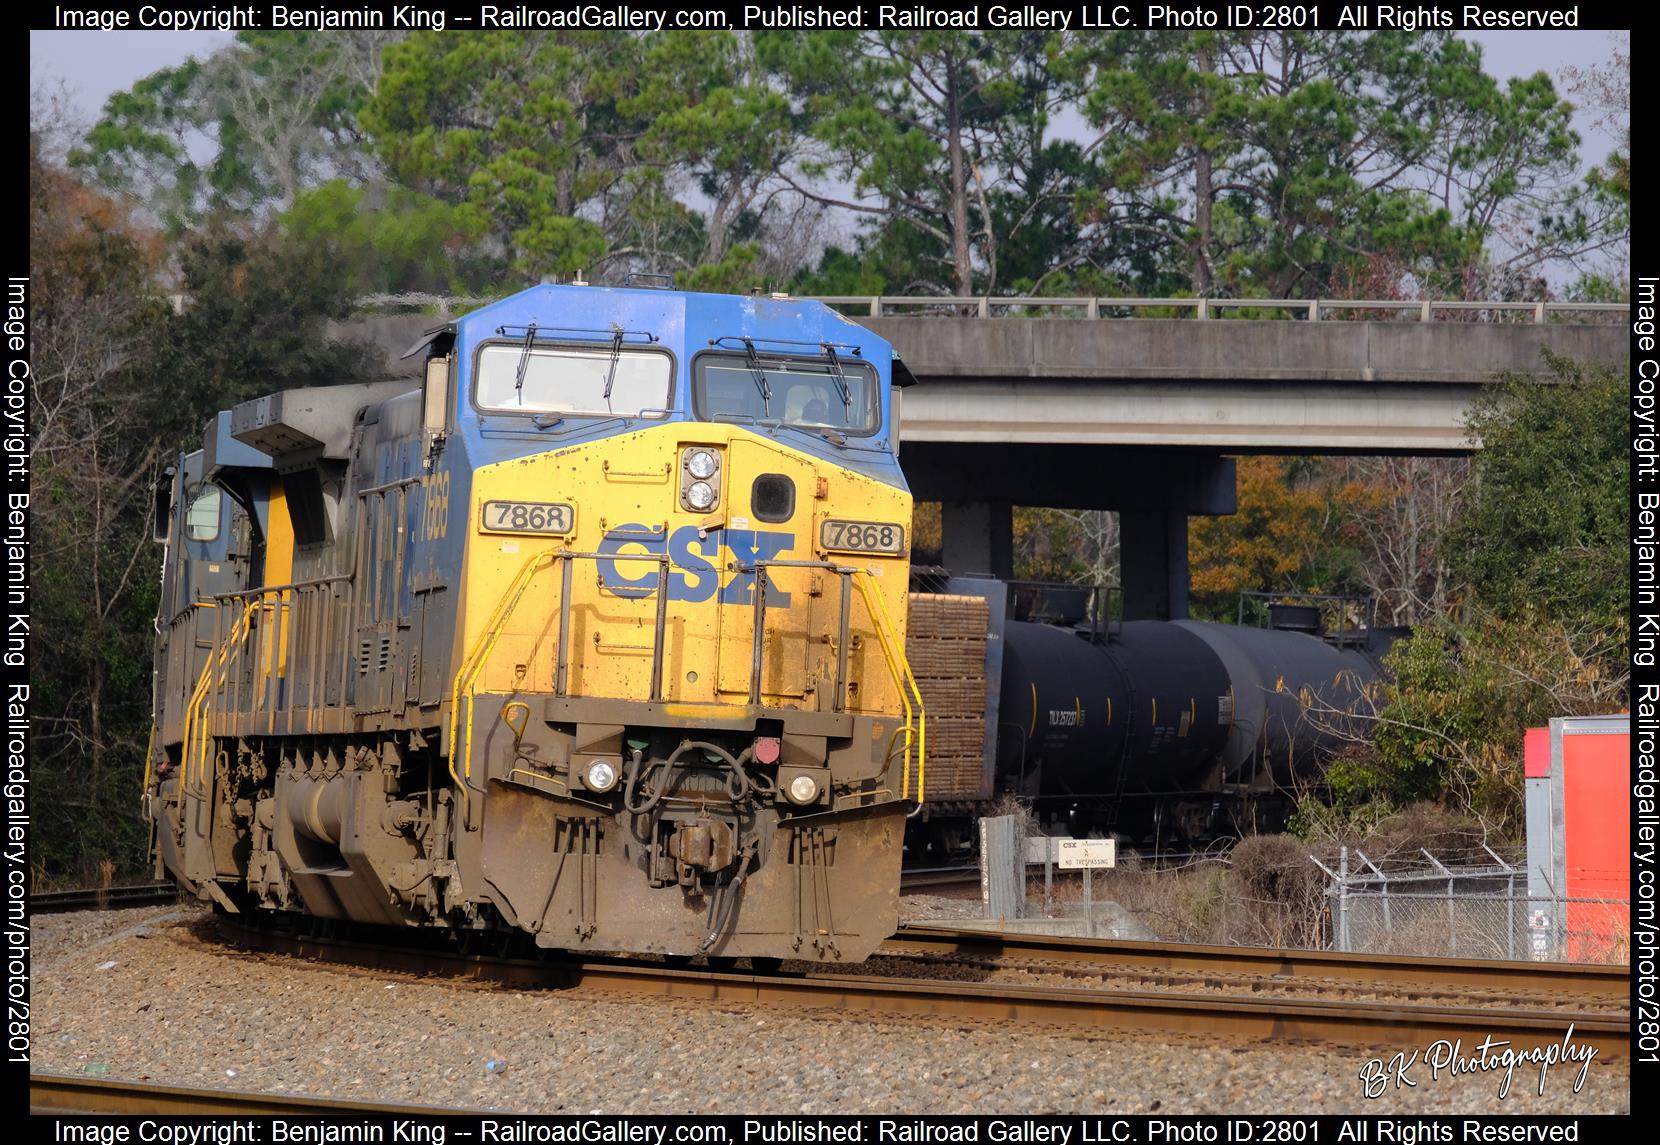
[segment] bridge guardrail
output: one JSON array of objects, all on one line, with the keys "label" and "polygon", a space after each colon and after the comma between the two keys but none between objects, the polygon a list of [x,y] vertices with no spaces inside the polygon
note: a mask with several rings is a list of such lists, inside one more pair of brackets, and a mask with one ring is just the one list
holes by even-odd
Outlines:
[{"label": "bridge guardrail", "polygon": [[[1202,320],[1216,318],[1229,309],[1287,312],[1282,320],[1320,321],[1347,312],[1385,311],[1403,315],[1407,321],[1433,322],[1440,313],[1475,315],[1478,321],[1502,321],[1508,316],[1541,325],[1553,318],[1577,314],[1629,314],[1630,303],[1596,303],[1555,301],[1303,299],[1079,296],[1031,297],[1022,296],[804,295],[802,299],[819,301],[831,307],[853,310],[870,317],[900,317],[903,311],[929,307],[944,316],[990,317],[1006,315],[1010,310],[1049,310],[1062,317],[1080,310],[1084,319],[1115,318],[1116,312],[1167,309],[1192,312],[1192,317]],[[357,299],[358,310],[369,311],[414,308],[449,313],[482,305],[491,300],[482,297],[448,296],[415,292],[402,294],[371,294]]]},{"label": "bridge guardrail", "polygon": [[1321,320],[1336,312],[1377,310],[1410,314],[1409,320],[1432,322],[1438,312],[1474,314],[1486,321],[1498,320],[1495,315],[1518,314],[1539,325],[1560,314],[1629,314],[1629,303],[1609,303],[1428,300],[1403,300],[1190,298],[941,296],[912,296],[816,295],[807,297],[836,308],[864,307],[869,317],[901,317],[900,310],[928,307],[949,311],[951,316],[988,318],[1019,309],[1066,311],[1082,311],[1085,319],[1113,317],[1112,311],[1159,309],[1189,310],[1200,321],[1219,316],[1218,311],[1246,309],[1292,312],[1288,320]]}]

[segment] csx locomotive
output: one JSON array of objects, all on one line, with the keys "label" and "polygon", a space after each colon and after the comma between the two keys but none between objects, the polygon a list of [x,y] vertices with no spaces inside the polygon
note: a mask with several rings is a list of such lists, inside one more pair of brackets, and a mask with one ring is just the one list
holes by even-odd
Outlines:
[{"label": "csx locomotive", "polygon": [[813,301],[545,284],[433,329],[407,356],[424,355],[421,380],[285,390],[219,413],[157,491],[156,538],[165,542],[151,746],[143,795],[158,868],[226,912],[281,911],[374,924],[527,932],[546,948],[825,961],[863,959],[894,929],[904,819],[923,799],[925,735],[921,697],[905,661],[911,498],[896,459],[898,386],[910,379],[886,342]]}]

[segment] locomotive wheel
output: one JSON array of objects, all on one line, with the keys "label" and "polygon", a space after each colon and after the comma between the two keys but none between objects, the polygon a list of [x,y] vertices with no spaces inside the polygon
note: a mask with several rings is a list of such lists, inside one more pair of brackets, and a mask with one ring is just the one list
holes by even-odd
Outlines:
[{"label": "locomotive wheel", "polygon": [[961,824],[948,820],[939,820],[929,824],[929,845],[936,858],[942,860],[949,860],[960,852],[964,844],[964,831]]},{"label": "locomotive wheel", "polygon": [[779,973],[784,959],[777,957],[751,957],[750,961],[752,970],[755,974],[766,975],[775,975]]}]

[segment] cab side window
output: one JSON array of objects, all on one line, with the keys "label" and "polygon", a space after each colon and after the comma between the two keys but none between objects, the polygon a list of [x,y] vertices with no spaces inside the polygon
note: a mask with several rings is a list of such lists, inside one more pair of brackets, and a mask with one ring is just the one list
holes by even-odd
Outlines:
[{"label": "cab side window", "polygon": [[218,486],[210,483],[194,485],[188,492],[188,502],[185,519],[185,533],[188,540],[200,542],[211,542],[218,538],[220,527],[221,504],[222,492]]}]

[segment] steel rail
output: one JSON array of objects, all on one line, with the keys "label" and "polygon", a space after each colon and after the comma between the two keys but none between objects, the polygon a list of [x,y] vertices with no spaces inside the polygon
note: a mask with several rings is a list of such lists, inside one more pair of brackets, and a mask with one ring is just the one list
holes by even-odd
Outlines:
[{"label": "steel rail", "polygon": [[1560,1043],[1572,1025],[1574,1042],[1592,1045],[1608,1059],[1629,1053],[1630,1014],[1478,1006],[1285,997],[1188,991],[1136,991],[1017,986],[999,982],[948,981],[825,972],[763,974],[682,968],[622,959],[603,961],[498,958],[322,938],[279,935],[220,920],[233,941],[272,952],[420,974],[440,973],[521,985],[567,988],[583,994],[670,998],[709,1003],[744,1003],[776,1009],[859,1011],[879,1015],[1013,1021],[1089,1028],[1241,1038],[1259,1041],[1311,1041],[1372,1046],[1417,1046],[1444,1039],[1508,1038],[1514,1046]]},{"label": "steel rail", "polygon": [[29,1074],[29,1112],[38,1115],[156,1115],[369,1114],[410,1117],[473,1116],[489,1111],[419,1105],[404,1105],[311,1095],[271,1094],[42,1073]]},{"label": "steel rail", "polygon": [[901,870],[900,890],[903,895],[924,888],[954,886],[979,886],[982,880],[978,866],[965,866],[956,868]]},{"label": "steel rail", "polygon": [[1115,970],[1133,969],[1178,974],[1245,974],[1286,982],[1324,978],[1351,984],[1469,991],[1492,991],[1518,997],[1573,995],[1576,999],[1629,1002],[1630,974],[1629,966],[1402,956],[1237,946],[1216,946],[1000,933],[935,926],[902,926],[896,936],[884,943],[877,954],[952,956],[999,961],[1013,958]]},{"label": "steel rail", "polygon": [[159,882],[102,888],[81,888],[57,891],[37,892],[28,896],[30,914],[64,912],[89,909],[109,909],[166,903],[178,900],[180,893],[175,884]]}]

